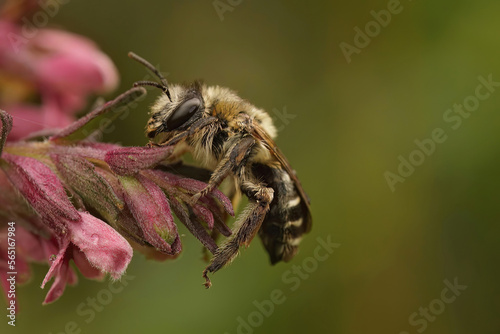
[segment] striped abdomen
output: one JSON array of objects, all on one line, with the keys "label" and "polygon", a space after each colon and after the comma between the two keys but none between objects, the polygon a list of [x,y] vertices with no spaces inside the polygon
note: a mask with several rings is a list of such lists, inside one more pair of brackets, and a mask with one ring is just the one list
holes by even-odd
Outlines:
[{"label": "striped abdomen", "polygon": [[263,222],[259,231],[259,235],[270,257],[271,263],[274,264],[280,261],[289,261],[296,253],[303,234],[308,232],[310,228],[311,219],[308,207],[303,198],[299,194],[294,183],[286,171],[280,168],[276,168],[261,164],[254,164],[251,169],[256,178],[266,184],[266,186],[274,189],[274,197],[269,210]]}]

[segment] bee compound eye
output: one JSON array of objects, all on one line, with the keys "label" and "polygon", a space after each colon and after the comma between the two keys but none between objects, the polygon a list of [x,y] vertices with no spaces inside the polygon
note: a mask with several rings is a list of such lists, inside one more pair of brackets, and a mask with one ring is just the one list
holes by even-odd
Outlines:
[{"label": "bee compound eye", "polygon": [[173,130],[179,127],[185,123],[198,111],[201,106],[201,102],[199,98],[192,98],[185,101],[178,106],[173,112],[171,116],[167,119],[166,124],[166,130]]}]

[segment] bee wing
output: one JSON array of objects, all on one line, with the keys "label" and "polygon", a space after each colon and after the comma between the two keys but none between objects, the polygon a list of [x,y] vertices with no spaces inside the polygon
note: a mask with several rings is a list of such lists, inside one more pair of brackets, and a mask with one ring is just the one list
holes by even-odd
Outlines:
[{"label": "bee wing", "polygon": [[306,233],[310,231],[312,223],[312,219],[310,213],[310,200],[303,188],[300,182],[290,164],[284,155],[273,140],[262,127],[254,123],[251,131],[251,135],[257,140],[264,145],[277,160],[293,181],[297,190],[302,201],[307,207],[307,216],[305,220],[305,231]]}]

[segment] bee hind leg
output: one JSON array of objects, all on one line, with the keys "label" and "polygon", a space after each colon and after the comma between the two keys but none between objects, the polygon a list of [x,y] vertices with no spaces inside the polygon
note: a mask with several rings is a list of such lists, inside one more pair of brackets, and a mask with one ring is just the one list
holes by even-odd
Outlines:
[{"label": "bee hind leg", "polygon": [[212,285],[208,276],[208,272],[213,273],[217,271],[233,260],[237,254],[240,246],[243,245],[248,246],[258,231],[269,209],[270,204],[274,196],[274,190],[259,184],[251,184],[247,182],[243,184],[242,189],[251,202],[243,212],[238,220],[235,224],[235,231],[216,251],[209,266],[202,272],[205,279],[205,287],[208,288]]}]

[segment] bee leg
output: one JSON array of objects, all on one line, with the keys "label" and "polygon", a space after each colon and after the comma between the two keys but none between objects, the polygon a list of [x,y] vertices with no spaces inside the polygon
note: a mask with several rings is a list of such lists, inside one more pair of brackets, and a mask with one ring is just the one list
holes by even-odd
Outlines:
[{"label": "bee leg", "polygon": [[196,133],[202,129],[202,128],[214,123],[218,120],[217,119],[216,117],[209,116],[211,117],[204,117],[196,121],[190,126],[188,130],[179,133],[169,140],[163,143],[162,142],[162,146],[167,146],[176,144],[182,140]]},{"label": "bee leg", "polygon": [[234,145],[219,163],[212,174],[206,187],[191,198],[191,203],[193,204],[197,202],[199,198],[205,196],[220,185],[225,178],[232,172],[235,172],[241,169],[249,155],[254,144],[255,144],[255,140],[251,137],[246,137],[241,139],[238,143]]},{"label": "bee leg", "polygon": [[224,158],[219,164],[212,174],[209,180],[207,185],[204,189],[197,193],[192,196],[190,200],[191,204],[195,204],[200,198],[205,196],[220,185],[225,178],[229,175],[233,166],[229,158]]},{"label": "bee leg", "polygon": [[[230,199],[232,206],[235,210],[238,208],[242,196],[241,192],[237,186],[237,181],[235,177],[231,177],[223,188],[222,190],[225,195]],[[230,213],[224,212],[224,216],[223,218],[226,223],[230,217]]]},{"label": "bee leg", "polygon": [[269,209],[270,204],[274,196],[274,190],[257,183],[245,182],[242,186],[242,190],[248,197],[251,202],[247,207],[241,217],[235,224],[236,230],[216,251],[209,266],[203,272],[203,276],[206,280],[205,287],[208,288],[212,285],[208,275],[209,272],[214,273],[233,260],[237,254],[240,246],[243,245],[248,246],[258,231]]}]

